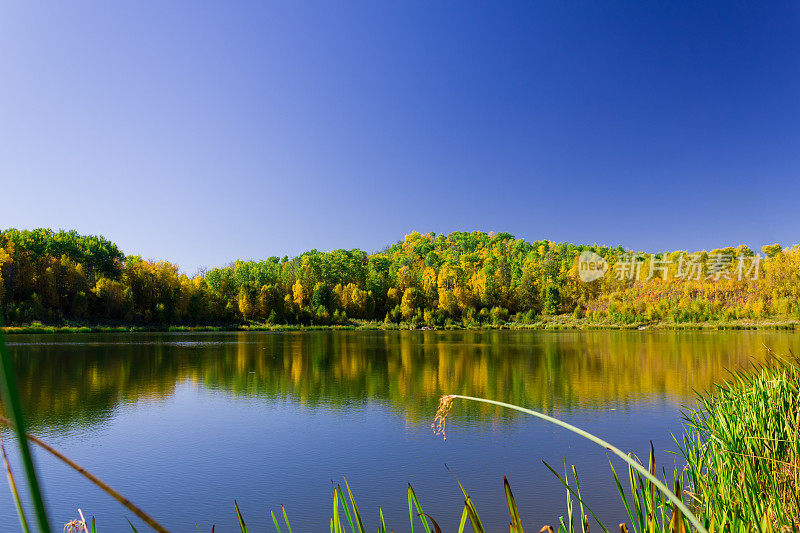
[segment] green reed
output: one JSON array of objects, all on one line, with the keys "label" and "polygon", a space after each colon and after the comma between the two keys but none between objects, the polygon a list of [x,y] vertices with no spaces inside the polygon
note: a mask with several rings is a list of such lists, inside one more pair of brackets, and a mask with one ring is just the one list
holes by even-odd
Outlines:
[{"label": "green reed", "polygon": [[[42,493],[32,455],[26,437],[26,423],[19,395],[12,359],[8,352],[3,335],[0,331],[0,393],[10,419],[12,428],[17,436],[21,458],[29,491],[32,501],[39,531],[44,532],[51,531]],[[3,453],[8,475],[9,485],[17,507],[21,526],[24,531],[29,531],[30,528],[25,517],[13,477],[13,476]],[[2,313],[0,313],[0,326],[2,326]]]},{"label": "green reed", "polygon": [[771,532],[800,530],[800,407],[800,369],[795,358],[773,356],[768,364],[756,366],[747,372],[736,372],[712,394],[701,397],[698,408],[683,415],[688,432],[676,443],[687,464],[685,472],[688,493],[710,530]]}]

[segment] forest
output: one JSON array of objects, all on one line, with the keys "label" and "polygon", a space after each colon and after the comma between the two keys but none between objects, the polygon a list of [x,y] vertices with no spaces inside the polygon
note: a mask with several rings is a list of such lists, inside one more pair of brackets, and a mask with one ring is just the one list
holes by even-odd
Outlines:
[{"label": "forest", "polygon": [[[188,277],[177,264],[128,256],[106,238],[69,231],[7,229],[0,233],[0,308],[5,325],[46,324],[217,325],[254,324],[345,325],[367,321],[422,327],[472,327],[535,323],[547,316],[568,315],[576,320],[600,324],[675,323],[770,319],[788,321],[800,319],[800,246],[765,245],[758,253],[743,245],[690,253],[685,251],[650,253],[629,251],[620,246],[576,245],[545,240],[529,242],[506,233],[454,232],[446,235],[411,233],[382,251],[371,254],[361,250],[308,251],[296,257],[272,257],[259,261],[238,261]],[[606,273],[594,281],[583,281],[580,274],[582,252],[591,251],[608,264]]]}]

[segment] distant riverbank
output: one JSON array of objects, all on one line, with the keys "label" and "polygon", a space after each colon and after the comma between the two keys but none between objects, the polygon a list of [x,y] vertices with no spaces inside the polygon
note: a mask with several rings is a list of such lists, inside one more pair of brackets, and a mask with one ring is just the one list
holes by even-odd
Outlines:
[{"label": "distant riverbank", "polygon": [[800,329],[800,321],[743,320],[720,322],[686,322],[682,323],[666,322],[622,324],[595,321],[587,319],[576,319],[568,315],[545,317],[539,321],[527,324],[512,322],[471,325],[456,324],[443,327],[422,326],[409,323],[388,323],[380,321],[353,320],[350,324],[338,325],[315,325],[240,323],[216,325],[149,325],[127,324],[70,324],[52,325],[37,323],[23,325],[7,326],[0,329],[7,334],[103,333],[153,332],[254,331],[303,331],[326,330],[416,330],[420,331],[431,330],[651,330],[793,330]]},{"label": "distant riverbank", "polygon": [[238,261],[188,277],[176,264],[126,255],[113,243],[101,237],[65,231],[8,229],[0,232],[0,322],[20,327],[8,332],[165,331],[172,329],[212,330],[397,329],[631,329],[643,328],[708,329],[795,328],[800,322],[800,247],[763,246],[764,257],[745,246],[707,251],[648,254],[625,249],[517,239],[508,234],[454,232],[446,235],[412,233],[378,253],[361,250],[308,251],[294,258],[271,257],[261,261]]}]

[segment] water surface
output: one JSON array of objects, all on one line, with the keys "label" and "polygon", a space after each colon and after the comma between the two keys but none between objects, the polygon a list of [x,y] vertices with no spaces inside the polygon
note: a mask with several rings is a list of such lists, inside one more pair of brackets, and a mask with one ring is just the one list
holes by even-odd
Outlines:
[{"label": "water surface", "polygon": [[[295,531],[327,531],[332,499],[331,483],[347,476],[370,529],[376,525],[379,505],[396,532],[409,529],[405,489],[411,481],[424,507],[447,531],[456,529],[464,501],[445,464],[465,483],[490,531],[507,531],[508,519],[501,485],[507,474],[521,508],[524,525],[534,531],[564,514],[564,490],[541,461],[563,468],[563,461],[577,465],[588,504],[611,526],[627,518],[613,487],[606,453],[578,437],[534,419],[483,405],[456,403],[448,423],[447,442],[433,435],[430,426],[440,395],[454,393],[497,399],[545,411],[595,433],[625,449],[646,457],[652,439],[660,465],[673,465],[671,432],[680,433],[680,406],[693,404],[694,389],[707,390],[726,377],[726,371],[765,359],[765,345],[779,352],[800,352],[800,338],[792,332],[669,332],[641,331],[555,332],[319,332],[198,333],[8,336],[9,347],[15,359],[24,401],[33,431],[137,503],[172,530],[191,531],[196,523],[205,531],[235,531],[234,498],[238,501],[251,530],[269,531],[268,510],[285,504]],[[77,508],[96,517],[102,531],[125,531],[130,513],[68,468],[37,451],[52,522],[62,524],[77,516]],[[17,520],[9,494],[0,497],[0,520],[9,525]]]}]

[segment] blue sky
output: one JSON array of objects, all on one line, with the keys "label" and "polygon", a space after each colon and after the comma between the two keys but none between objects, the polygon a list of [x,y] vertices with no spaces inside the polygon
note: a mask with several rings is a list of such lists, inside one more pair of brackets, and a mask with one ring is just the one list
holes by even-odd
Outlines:
[{"label": "blue sky", "polygon": [[646,250],[715,248],[726,244],[798,243],[800,183],[800,3],[678,2],[392,2],[88,2],[4,3],[0,11],[0,227],[53,227],[106,235],[129,253],[175,261],[188,272],[234,260],[339,248],[379,249],[412,231],[495,230],[530,239],[611,244]]}]

